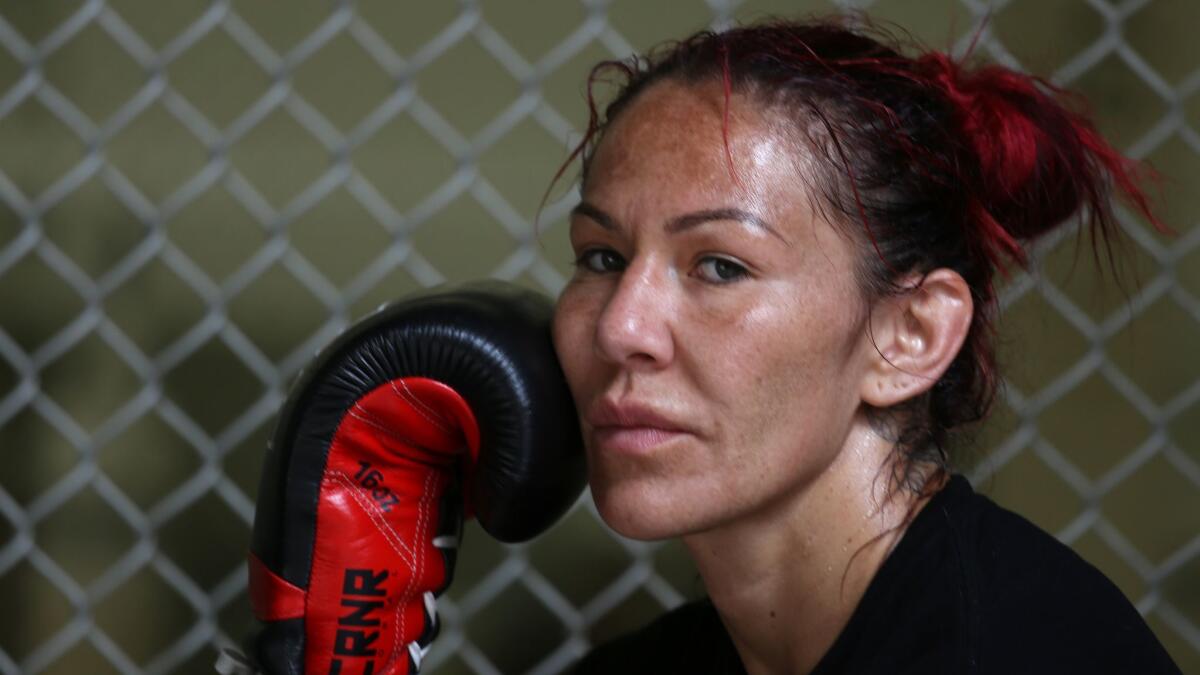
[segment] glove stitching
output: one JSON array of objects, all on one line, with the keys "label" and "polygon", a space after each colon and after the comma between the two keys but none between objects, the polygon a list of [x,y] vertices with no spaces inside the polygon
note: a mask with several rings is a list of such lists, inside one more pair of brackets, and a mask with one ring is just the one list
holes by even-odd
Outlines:
[{"label": "glove stitching", "polygon": [[441,415],[421,401],[409,388],[407,384],[401,378],[400,383],[404,388],[404,392],[399,391],[396,386],[396,379],[390,382],[392,390],[396,395],[409,404],[410,407],[432,424],[448,434],[453,432],[452,428]]},{"label": "glove stitching", "polygon": [[[416,557],[417,567],[409,581],[401,597],[401,602],[397,603],[395,613],[399,618],[400,624],[400,631],[393,634],[393,644],[392,661],[394,662],[401,648],[399,641],[399,636],[404,633],[406,625],[406,616],[400,611],[402,606],[412,595],[412,591],[414,586],[424,570],[424,556]],[[425,483],[422,490],[422,495],[418,502],[418,517],[414,535],[417,541],[424,537],[425,527],[428,520],[428,510],[430,486],[435,474],[429,471],[426,475]]]},{"label": "glove stitching", "polygon": [[[424,502],[423,509],[426,515],[421,530],[422,541],[431,541],[432,537],[429,531],[432,520],[432,510],[433,496],[432,483],[435,475],[431,473],[427,477],[427,489],[422,498]],[[424,572],[425,559],[423,556],[419,562],[422,576]],[[422,596],[422,610],[424,604]],[[439,557],[441,552],[438,552]]]},{"label": "glove stitching", "polygon": [[[343,471],[334,470],[330,472],[330,477],[341,484],[351,497],[368,516],[383,538],[409,568],[410,576],[407,584],[394,606],[394,621],[399,627],[398,631],[393,632],[393,644],[387,667],[396,662],[400,650],[399,637],[406,630],[406,618],[402,610],[406,600],[412,596],[412,589],[423,570],[423,557],[415,555],[383,515],[381,509],[373,502],[362,497],[358,488]],[[418,518],[415,535],[419,536],[423,530],[423,523],[427,518],[427,511],[429,487],[434,475],[431,471],[426,476],[422,496],[418,503]],[[404,552],[409,552],[410,557],[405,557]],[[397,549],[397,543],[403,550]]]},{"label": "glove stitching", "polygon": [[340,471],[331,471],[330,476],[341,484],[360,507],[369,517],[372,523],[390,546],[410,568],[410,572],[415,571],[414,564],[416,556],[399,535],[383,517],[382,512],[377,505],[361,496],[358,492],[360,488],[352,482],[346,474]]},{"label": "glove stitching", "polygon": [[[405,445],[425,450],[432,455],[436,455],[440,452],[396,430],[387,422],[377,417],[370,411],[357,404],[355,408],[349,410],[347,414],[382,434],[389,436]],[[412,454],[402,454],[405,460],[433,469],[441,470],[445,468],[445,464],[434,461],[423,461],[416,456],[417,452]]]},{"label": "glove stitching", "polygon": [[[347,413],[369,426],[408,445],[421,448],[425,446],[414,439],[401,433],[385,423],[384,421],[377,417],[370,411],[356,403],[354,408]],[[435,464],[422,462],[423,465],[430,466],[436,466]]]},{"label": "glove stitching", "polygon": [[[394,609],[394,621],[398,621],[399,631],[393,633],[393,641],[391,654],[389,658],[389,665],[396,662],[399,658],[400,644],[400,636],[405,635],[406,625],[406,616],[402,611],[403,605],[411,595],[412,589],[418,577],[415,567]],[[422,517],[422,500],[418,500],[418,517],[414,529],[414,547],[420,534],[420,525]],[[430,478],[432,474],[426,474],[426,487]],[[419,561],[420,557],[414,560]]]},{"label": "glove stitching", "polygon": [[[413,594],[413,588],[424,573],[424,557],[416,554],[403,540],[383,514],[378,505],[362,496],[359,489],[344,472],[335,469],[329,473],[331,479],[340,484],[364,512],[383,538],[409,568],[411,575],[394,609],[394,619],[399,625],[399,631],[393,633],[393,643],[390,663],[394,663],[401,649],[399,637],[406,629],[406,617],[401,610]],[[414,535],[417,541],[424,535],[430,520],[431,484],[436,474],[432,472],[427,472],[421,496],[417,503],[418,515]]]}]

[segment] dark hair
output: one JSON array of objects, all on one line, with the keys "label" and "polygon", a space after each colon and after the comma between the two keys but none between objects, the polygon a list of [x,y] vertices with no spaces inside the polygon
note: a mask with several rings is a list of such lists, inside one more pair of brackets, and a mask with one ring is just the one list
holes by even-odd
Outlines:
[{"label": "dark hair", "polygon": [[[1058,226],[1082,208],[1097,254],[1103,248],[1112,263],[1112,245],[1118,234],[1109,199],[1113,186],[1159,229],[1166,229],[1152,214],[1138,183],[1149,171],[1115,151],[1098,133],[1071,96],[1043,80],[992,64],[974,70],[942,52],[928,51],[915,57],[903,55],[900,41],[856,16],[794,22],[776,20],[715,33],[701,32],[629,60],[600,62],[590,73],[587,91],[590,116],[586,133],[556,177],[581,155],[585,184],[589,162],[608,125],[649,85],[664,80],[723,85],[727,154],[729,99],[737,91],[790,121],[821,169],[808,180],[821,214],[839,226],[857,223],[866,252],[857,271],[862,292],[870,299],[913,290],[901,280],[945,267],[958,272],[969,286],[976,309],[964,345],[945,374],[928,392],[893,409],[872,411],[875,419],[889,422],[903,461],[896,463],[896,481],[918,492],[948,468],[951,431],[985,417],[997,390],[993,328],[995,310],[994,273],[1008,261],[1026,265],[1025,243]],[[617,85],[616,95],[601,113],[592,92],[600,80]],[[938,471],[927,477],[916,470],[918,463],[932,463]]]}]

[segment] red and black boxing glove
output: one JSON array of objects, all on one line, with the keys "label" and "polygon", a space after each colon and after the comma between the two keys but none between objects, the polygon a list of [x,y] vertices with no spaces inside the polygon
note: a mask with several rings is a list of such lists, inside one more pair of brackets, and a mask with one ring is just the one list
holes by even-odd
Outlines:
[{"label": "red and black boxing glove", "polygon": [[474,515],[486,531],[505,543],[527,540],[551,526],[576,500],[585,482],[584,456],[572,399],[553,351],[549,326],[553,309],[548,298],[502,282],[477,282],[422,294],[388,306],[352,327],[317,357],[300,376],[285,405],[266,456],[257,505],[250,559],[250,593],[255,615],[264,625],[249,647],[255,667],[270,675],[332,674],[389,675],[415,673],[438,628],[433,599],[450,583],[463,515]]}]

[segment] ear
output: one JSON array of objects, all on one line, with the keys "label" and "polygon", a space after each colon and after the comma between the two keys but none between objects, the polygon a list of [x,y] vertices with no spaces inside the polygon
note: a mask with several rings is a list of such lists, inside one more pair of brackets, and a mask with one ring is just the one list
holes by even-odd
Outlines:
[{"label": "ear", "polygon": [[883,299],[872,309],[870,329],[874,344],[867,356],[871,360],[864,377],[861,393],[862,401],[879,408],[890,407],[928,391],[950,366],[962,346],[971,324],[973,304],[969,287],[958,273],[943,267],[911,280],[912,291]]}]

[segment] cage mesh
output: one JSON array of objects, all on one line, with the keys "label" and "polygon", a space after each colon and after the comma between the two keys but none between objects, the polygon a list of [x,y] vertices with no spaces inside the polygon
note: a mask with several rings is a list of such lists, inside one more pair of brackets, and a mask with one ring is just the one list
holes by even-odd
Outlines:
[{"label": "cage mesh", "polygon": [[[557,293],[566,281],[564,219],[577,194],[567,187],[552,195],[534,228],[538,199],[585,119],[579,93],[586,66],[704,26],[722,27],[754,13],[792,11],[793,5],[728,1],[661,3],[652,22],[632,3],[428,3],[419,13],[405,3],[173,3],[169,13],[151,3],[89,1],[0,4],[0,204],[0,441],[6,464],[0,482],[0,591],[13,615],[0,620],[0,672],[207,672],[215,646],[233,645],[250,626],[243,563],[263,442],[291,379],[320,346],[381,301],[445,281],[490,276]],[[1139,282],[1107,296],[1069,230],[1039,244],[1033,274],[1017,274],[1003,287],[1001,331],[1012,348],[1004,397],[969,476],[1094,561],[1129,595],[1182,665],[1200,663],[1200,301],[1200,239],[1194,197],[1181,191],[1164,214],[1180,234],[1165,239],[1128,211],[1117,209]],[[1150,159],[1179,181],[1200,178],[1200,68],[1184,4],[1168,0],[920,3],[802,3],[799,9],[863,8],[922,26],[985,59],[1051,74],[1051,81],[1084,91],[1100,110],[1102,128],[1131,156]],[[533,544],[504,548],[470,529],[455,586],[439,606],[446,625],[427,663],[428,672],[559,672],[597,641],[698,593],[700,583],[677,545],[627,541],[606,530],[585,498],[561,526]]]}]

